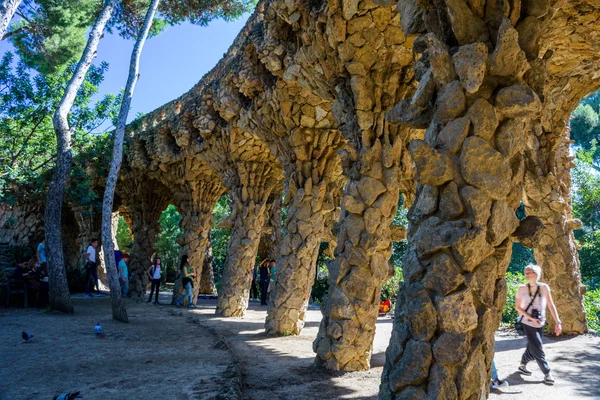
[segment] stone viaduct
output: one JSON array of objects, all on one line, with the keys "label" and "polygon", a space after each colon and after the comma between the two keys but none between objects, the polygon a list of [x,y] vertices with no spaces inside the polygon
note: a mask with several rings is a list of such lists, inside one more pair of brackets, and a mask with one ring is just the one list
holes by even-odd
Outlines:
[{"label": "stone viaduct", "polygon": [[[134,237],[132,272],[140,275],[153,251],[160,214],[170,202],[180,209],[185,236],[181,243],[198,278],[211,280],[204,265],[215,202],[226,192],[232,204],[231,235],[216,313],[222,316],[243,316],[248,303],[251,274],[261,235],[281,229],[277,211],[283,189],[287,213],[278,249],[278,276],[264,328],[270,334],[298,334],[303,327],[320,241],[328,241],[336,250],[329,271],[330,289],[320,329],[313,345],[317,365],[334,370],[351,371],[369,369],[381,284],[393,274],[389,261],[394,240],[408,239],[402,284],[380,389],[381,399],[478,399],[487,396],[494,341],[506,295],[505,274],[514,240],[534,248],[569,334],[586,332],[576,248],[572,232],[581,226],[571,215],[568,117],[582,98],[600,87],[600,0],[264,0],[260,4],[221,62],[188,92],[130,126],[126,140],[126,158],[118,190],[119,211],[129,221]],[[401,192],[410,208],[408,227],[391,226]],[[514,211],[523,202],[529,219],[519,222]],[[144,283],[138,280],[131,283],[133,295],[142,296]]]}]

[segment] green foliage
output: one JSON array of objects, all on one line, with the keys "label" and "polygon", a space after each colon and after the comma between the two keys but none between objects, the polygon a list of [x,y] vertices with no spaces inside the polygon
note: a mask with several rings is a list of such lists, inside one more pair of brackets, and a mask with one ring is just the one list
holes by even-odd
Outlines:
[{"label": "green foliage", "polygon": [[[570,123],[571,129],[571,137],[575,142],[575,146],[587,150],[591,149],[600,138],[600,119],[598,113],[600,109],[600,95],[595,94],[583,100],[575,110],[572,115]],[[600,154],[596,148],[594,148],[593,157],[596,161],[600,158]]]},{"label": "green foliage", "polygon": [[588,150],[578,150],[575,162],[576,167],[572,172],[573,185],[575,189],[573,196],[573,208],[575,216],[583,222],[584,228],[574,233],[581,247],[579,252],[580,260],[580,270],[583,282],[591,289],[600,288],[600,229],[600,176],[593,165],[593,159],[596,153],[596,143],[593,139]]},{"label": "green foliage", "polygon": [[518,287],[523,284],[527,283],[525,276],[521,273],[515,273],[509,272],[506,274],[507,294],[506,302],[502,311],[502,322],[510,324],[514,322],[518,315],[517,311],[515,309],[515,298]]},{"label": "green foliage", "polygon": [[581,248],[579,252],[580,262],[580,271],[584,284],[590,289],[600,289],[600,231],[584,233],[579,237],[579,241]]},{"label": "green foliage", "polygon": [[[159,3],[157,15],[154,20],[149,35],[151,37],[158,35],[169,26],[176,25],[186,21],[196,25],[207,26],[209,22],[215,19],[222,19],[229,21],[237,19],[245,12],[252,11],[256,4],[256,0],[217,0],[209,2],[205,0],[163,0]],[[137,37],[138,32],[142,25],[151,0],[123,0],[118,3],[108,27],[109,32],[115,30],[123,37],[129,39]]]},{"label": "green foliage", "polygon": [[572,173],[573,186],[577,189],[573,195],[573,209],[576,216],[581,219],[587,232],[595,232],[600,226],[600,177],[593,166],[593,157],[596,150],[596,143],[593,141],[589,150],[581,150],[577,152],[577,157],[575,161],[576,166]]},{"label": "green foliage", "polygon": [[98,0],[38,0],[34,1],[23,1],[16,13],[20,18],[11,25],[10,31],[15,32],[10,39],[24,64],[44,74],[51,74],[59,72],[80,58],[87,41],[87,31],[93,23],[102,1]]},{"label": "green foliage", "polygon": [[223,195],[217,202],[213,211],[214,225],[211,231],[211,243],[213,255],[212,264],[215,282],[218,290],[220,287],[220,283],[230,235],[230,229],[218,227],[219,223],[229,216],[231,212],[227,194]]},{"label": "green foliage", "polygon": [[313,285],[311,289],[311,298],[314,303],[321,304],[325,299],[329,289],[328,278],[328,263],[332,260],[325,252],[328,248],[329,244],[321,241],[316,266],[316,273]]},{"label": "green foliage", "polygon": [[170,204],[162,214],[159,220],[160,230],[158,236],[158,240],[154,246],[157,251],[157,254],[161,257],[161,261],[166,270],[168,275],[174,276],[177,271],[180,247],[176,240],[183,235],[183,230],[180,226],[180,224],[182,217],[175,206]]},{"label": "green foliage", "polygon": [[600,289],[596,289],[594,290],[590,290],[585,294],[584,299],[584,304],[586,312],[586,316],[589,328],[597,332],[600,332]]},{"label": "green foliage", "polygon": [[512,244],[512,255],[507,271],[514,273],[522,273],[525,266],[532,263],[535,263],[534,251],[528,248],[517,242]]},{"label": "green foliage", "polygon": [[118,224],[117,228],[116,239],[118,246],[121,252],[128,253],[130,252],[130,247],[133,242],[133,237],[130,229],[125,220],[122,216],[119,216]]},{"label": "green foliage", "polygon": [[[52,166],[56,151],[56,140],[52,122],[52,117],[72,72],[71,68],[59,75],[49,75],[35,74],[21,62],[15,63],[13,53],[7,52],[0,62],[0,135],[3,139],[0,143],[0,201],[14,203],[17,192],[20,199],[25,200],[42,199],[45,195],[49,171]],[[98,88],[108,67],[105,62],[98,67],[92,66],[81,89],[77,95],[70,121],[74,131],[72,144],[77,165],[77,156],[83,153],[81,168],[86,170],[86,165],[96,158],[97,154],[104,146],[94,147],[96,140],[89,134],[95,129],[113,116],[120,100],[118,96],[108,95],[94,105],[90,105],[91,99],[97,92]],[[77,204],[87,205],[91,200],[85,192],[89,189],[89,183],[85,178],[79,191],[69,188],[73,195],[69,200]],[[75,170],[76,179],[81,179],[84,172]],[[106,142],[106,138],[101,138],[98,143]],[[76,201],[81,196],[82,202]]]},{"label": "green foliage", "polygon": [[390,300],[394,304],[395,304],[400,288],[400,286],[403,281],[403,275],[401,266],[394,266],[394,276],[389,279],[382,285],[381,296],[381,300]]},{"label": "green foliage", "polygon": [[35,252],[31,246],[19,245],[14,246],[7,246],[0,254],[0,268],[11,268],[22,262],[28,261],[35,256]]}]

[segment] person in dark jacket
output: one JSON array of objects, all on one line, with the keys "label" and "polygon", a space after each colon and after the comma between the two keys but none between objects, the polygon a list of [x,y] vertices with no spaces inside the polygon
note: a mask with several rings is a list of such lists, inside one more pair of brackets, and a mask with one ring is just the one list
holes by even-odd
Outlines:
[{"label": "person in dark jacket", "polygon": [[270,276],[269,267],[269,259],[266,259],[261,262],[259,269],[260,277],[261,299],[261,305],[267,305],[267,293],[269,285]]}]

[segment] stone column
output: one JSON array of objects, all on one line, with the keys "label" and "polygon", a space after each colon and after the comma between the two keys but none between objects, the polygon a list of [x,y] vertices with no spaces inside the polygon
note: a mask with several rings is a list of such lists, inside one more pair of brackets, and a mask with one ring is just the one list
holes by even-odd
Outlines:
[{"label": "stone column", "polygon": [[230,218],[233,224],[224,267],[221,287],[219,291],[216,314],[225,317],[242,317],[247,309],[253,269],[262,230],[265,222],[267,201],[275,183],[271,176],[273,167],[265,163],[257,162],[240,162],[236,164],[238,185],[232,186],[232,181],[226,182],[230,184],[229,192],[232,204],[232,214]]},{"label": "stone column", "polygon": [[216,295],[217,292],[214,280],[214,274],[212,264],[213,255],[212,254],[212,247],[210,241],[210,232],[209,235],[209,242],[206,249],[202,271],[199,286],[199,293],[202,294]]},{"label": "stone column", "polygon": [[[569,132],[562,123],[562,128],[558,127],[559,136],[557,141],[543,140],[547,143],[555,143],[556,149],[548,152],[551,158],[550,163],[551,171],[547,172],[547,168],[533,168],[527,172],[525,205],[527,214],[536,216],[546,225],[540,240],[534,250],[537,263],[542,267],[543,281],[549,285],[561,320],[564,333],[573,335],[586,333],[588,329],[583,299],[585,288],[581,283],[578,252],[572,230],[581,228],[581,221],[574,219],[570,192],[571,186],[570,168],[574,166],[569,151]],[[548,333],[554,332],[555,324],[554,318],[548,312]]]},{"label": "stone column", "polygon": [[[210,247],[210,233],[213,223],[212,212],[217,201],[222,194],[224,189],[220,183],[208,180],[197,180],[189,183],[183,192],[178,194],[176,197],[180,198],[180,208],[182,215],[181,227],[184,229],[184,236],[179,240],[179,244],[182,245],[181,254],[186,254],[188,257],[188,261],[194,275],[194,304],[196,304],[201,285],[201,279],[203,275],[204,261],[207,251]],[[177,279],[173,301],[180,295],[177,287],[181,288],[181,279]]]},{"label": "stone column", "polygon": [[258,258],[261,260],[268,258],[269,259],[276,259],[280,248],[281,243],[282,207],[282,194],[280,189],[275,188],[271,194],[269,201],[268,199],[267,209],[268,219],[265,223],[265,230],[264,230],[259,243],[258,252]]},{"label": "stone column", "polygon": [[[450,56],[448,47],[431,32],[424,39],[429,67],[422,77],[414,97],[399,104],[400,120],[414,126],[430,121],[424,140],[412,140],[409,147],[417,169],[417,198],[409,213],[408,248],[404,265],[404,280],[396,307],[394,326],[386,356],[380,391],[381,399],[436,398],[471,399],[488,397],[490,370],[494,352],[494,337],[506,297],[506,285],[503,278],[511,255],[511,235],[520,224],[514,213],[522,198],[524,167],[524,149],[533,142],[531,121],[540,116],[541,104],[538,93],[521,79],[530,66],[519,46],[518,35],[509,19],[501,16],[493,52],[488,50],[488,26],[462,2],[447,1],[448,15],[444,9],[438,9],[439,35],[444,41],[460,44]],[[492,5],[486,12],[494,12]]]},{"label": "stone column", "polygon": [[292,133],[292,141],[296,163],[295,168],[287,173],[289,187],[287,195],[291,200],[287,212],[287,217],[277,265],[277,276],[274,290],[271,295],[265,327],[268,334],[299,334],[304,325],[304,318],[308,305],[321,240],[324,234],[325,216],[335,209],[335,196],[338,191],[336,178],[341,175],[340,161],[337,151],[343,144],[339,130],[295,129]]},{"label": "stone column", "polygon": [[137,203],[129,203],[127,206],[127,217],[131,222],[131,230],[134,238],[130,255],[129,274],[132,275],[130,282],[130,296],[138,301],[143,301],[146,288],[149,281],[146,271],[151,264],[151,258],[155,251],[154,246],[157,240],[160,227],[158,221],[162,213],[168,205],[168,199],[156,193],[146,193],[143,197],[134,199],[126,199],[129,201],[137,200]]},{"label": "stone column", "polygon": [[387,137],[392,141],[387,141],[383,138],[376,138],[372,143],[364,144],[358,160],[352,160],[361,165],[360,175],[348,183],[343,197],[339,232],[337,236],[338,244],[335,254],[336,258],[329,266],[329,292],[318,336],[313,344],[313,349],[317,354],[315,362],[330,369],[351,371],[369,369],[382,283],[393,275],[393,270],[388,261],[392,252],[390,225],[396,213],[399,195],[400,154],[404,137],[393,132]]}]

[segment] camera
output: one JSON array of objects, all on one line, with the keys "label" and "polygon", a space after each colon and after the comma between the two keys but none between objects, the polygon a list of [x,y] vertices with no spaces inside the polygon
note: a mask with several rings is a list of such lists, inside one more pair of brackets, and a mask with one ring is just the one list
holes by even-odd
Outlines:
[{"label": "camera", "polygon": [[539,319],[541,318],[541,314],[539,310],[535,309],[533,309],[531,313],[531,316],[535,319]]}]

